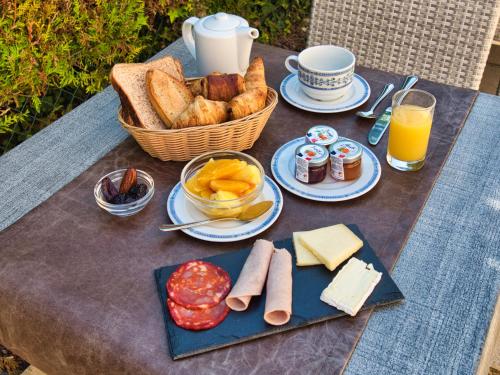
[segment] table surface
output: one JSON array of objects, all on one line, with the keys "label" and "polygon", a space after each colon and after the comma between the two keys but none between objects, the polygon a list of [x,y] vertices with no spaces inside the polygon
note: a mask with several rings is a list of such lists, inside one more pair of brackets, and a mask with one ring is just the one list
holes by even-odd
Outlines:
[{"label": "table surface", "polygon": [[[66,189],[66,194],[59,195],[45,204],[36,209],[19,223],[2,233],[2,242],[7,244],[7,249],[10,259],[14,259],[17,267],[22,267],[15,272],[9,272],[6,267],[0,269],[0,280],[5,281],[2,287],[9,286],[17,286],[21,290],[26,290],[26,286],[31,290],[30,296],[22,295],[11,289],[5,291],[4,297],[14,305],[16,309],[10,309],[8,317],[0,311],[0,340],[41,368],[50,372],[49,363],[57,358],[64,363],[73,361],[83,363],[94,361],[102,364],[117,347],[123,348],[125,354],[130,356],[129,360],[113,363],[114,368],[126,372],[135,367],[149,370],[151,365],[158,373],[173,365],[167,361],[157,360],[156,364],[151,364],[149,355],[153,354],[157,357],[156,347],[151,351],[151,345],[139,346],[135,347],[136,352],[128,352],[132,346],[124,344],[129,340],[133,343],[132,339],[126,336],[126,332],[120,332],[120,325],[112,326],[116,322],[134,317],[129,311],[142,308],[142,301],[133,297],[137,291],[137,285],[130,285],[130,294],[125,296],[128,310],[111,305],[101,318],[101,322],[96,322],[91,315],[85,318],[85,314],[91,314],[99,303],[98,299],[89,291],[84,288],[86,283],[85,276],[96,278],[93,282],[118,283],[122,281],[120,276],[131,271],[127,268],[118,266],[118,271],[111,280],[108,275],[101,280],[95,272],[95,268],[104,270],[108,266],[114,265],[115,259],[103,257],[100,258],[101,264],[96,264],[89,258],[85,260],[85,255],[90,255],[87,247],[101,244],[93,238],[88,238],[87,242],[76,244],[71,248],[65,248],[68,239],[79,238],[78,233],[74,233],[71,229],[66,231],[63,236],[43,236],[44,227],[34,232],[33,225],[47,220],[52,226],[61,227],[61,221],[70,228],[79,225],[84,231],[86,226],[92,227],[92,231],[86,233],[102,234],[108,225],[104,216],[100,216],[98,220],[102,227],[102,233],[91,226],[96,214],[91,198],[91,192],[87,192],[89,200],[86,204],[89,210],[78,216],[68,215],[75,203],[72,199],[72,191],[81,192],[85,191],[89,184],[93,184],[93,178],[103,172],[102,168],[130,163],[130,160],[140,160],[137,148],[132,140],[128,140],[115,150],[105,157],[103,162],[91,168],[92,172],[85,177],[76,179],[71,189]],[[45,165],[48,157],[57,158],[46,151],[39,154],[27,153],[23,155],[23,150],[19,148],[2,158],[1,176],[10,184],[13,179],[11,174],[3,174],[10,168],[15,168],[14,161],[16,154],[33,159],[45,167],[34,173],[33,168],[23,170],[23,175],[33,178],[27,185],[35,179],[34,174],[40,175],[47,180],[59,168],[59,175],[53,176],[51,188],[59,189],[65,180],[69,182],[89,165],[107,151],[106,147],[111,148],[108,144],[117,144],[124,138],[124,134],[116,129],[117,125],[114,116],[116,112],[117,100],[109,91],[96,96],[90,104],[95,106],[114,107],[113,118],[106,124],[107,128],[102,129],[103,120],[97,121],[99,116],[95,115],[96,107],[89,113],[99,124],[91,131],[80,130],[79,138],[73,144],[83,144],[94,149],[96,148],[90,143],[96,134],[101,134],[107,146],[96,156],[82,149],[81,154],[90,156],[87,160],[81,157],[77,158],[70,149],[71,157],[68,166],[77,159],[85,164],[76,166],[77,172],[72,171],[68,173],[64,168],[65,161],[60,161],[55,165]],[[4,327],[5,322],[13,321],[19,324],[26,323],[27,318],[37,316],[38,321],[53,321],[55,327],[61,326],[61,331],[70,334],[83,334],[79,329],[85,329],[85,342],[95,345],[97,341],[100,352],[87,348],[83,350],[72,341],[73,347],[63,349],[54,347],[51,353],[43,349],[47,342],[43,332],[29,334],[25,331],[23,336],[16,335],[9,327]],[[369,231],[370,223],[377,221],[376,217],[366,219],[363,223],[374,240],[380,248],[380,255],[391,266],[398,253],[393,251],[403,244],[404,238],[377,236],[377,231]],[[67,297],[67,301],[48,301],[65,307],[65,315],[59,318],[53,315],[53,310],[44,305],[47,301],[36,296],[43,296],[43,289],[54,288]],[[72,306],[72,292],[69,287],[59,283],[64,282],[63,270],[72,270],[76,284],[81,284],[84,296],[87,306]],[[276,121],[289,121],[291,113],[302,121],[304,125],[297,129],[297,134],[286,134],[291,137],[302,134],[307,123],[304,119],[315,121],[328,118],[324,116],[319,116],[303,113],[288,106],[283,116],[277,118]],[[152,340],[156,342],[165,332],[157,332],[157,318],[159,318],[159,310],[153,307],[149,309],[154,318],[143,322],[145,336],[142,340]],[[61,270],[48,277],[36,272],[37,262],[51,262],[51,257],[61,256],[64,252],[65,255]],[[256,346],[238,360],[231,359],[231,363],[235,365],[232,370],[236,372],[240,365],[240,370],[256,368],[251,359],[251,355],[260,355],[265,357],[265,353],[259,353],[266,348]],[[132,230],[134,235],[148,237],[156,230],[153,226],[145,233],[136,231],[140,228],[140,220],[121,231],[116,232],[117,237],[109,241],[116,241],[125,248],[127,247],[125,229],[128,233]],[[457,128],[443,128],[444,133],[437,133],[434,158],[443,158],[447,155],[438,155],[444,148],[438,147],[440,142],[449,142],[449,138],[456,134]],[[181,167],[180,163],[163,164],[154,160],[148,167],[158,173],[177,174]],[[211,369],[218,370],[224,363],[229,364],[228,359],[234,354],[243,354],[232,349],[220,352],[210,363]],[[356,211],[365,200],[361,199],[359,203],[345,204],[344,209],[340,208],[339,215],[344,221],[348,221],[361,211]],[[364,313],[359,319],[344,319],[343,326],[350,328],[345,332],[358,332],[363,327],[368,315]],[[311,365],[313,369],[330,368],[337,371],[335,360],[327,357],[314,356],[316,362]],[[453,98],[452,90],[443,90],[444,104],[448,98],[450,108],[442,108],[443,113],[453,116],[454,101],[460,102],[464,97]],[[376,72],[376,79],[369,80],[373,90],[377,91],[386,80],[395,76],[381,72]],[[172,238],[166,237],[161,244],[165,252],[176,248],[185,238],[177,236]],[[284,338],[274,340],[271,345],[284,341],[298,346],[304,338],[303,333],[290,334]],[[337,347],[330,342],[323,342],[319,339],[318,346],[325,346],[327,351],[322,353],[327,356],[343,350],[350,353],[350,348]],[[27,148],[38,146],[40,139],[50,142],[55,136],[49,129],[39,136],[38,143],[36,139],[26,144]],[[17,216],[22,216],[23,212],[11,209],[2,217],[5,227],[15,220]],[[36,205],[36,199],[43,200],[43,193],[49,196],[54,192],[49,190],[45,192],[41,192],[32,199],[25,199],[20,202],[29,211],[30,203]],[[163,256],[164,264],[183,260],[186,254],[170,254]],[[296,352],[292,353],[295,358],[290,358],[291,353],[287,353],[284,346],[275,353],[285,359],[284,366],[287,360],[299,360]],[[8,246],[14,243],[11,239],[25,236],[25,240],[22,247],[11,248],[9,252]],[[402,207],[402,213],[400,222],[395,224],[403,226],[411,226],[412,222],[404,222],[405,210],[412,210],[411,203],[409,207]],[[418,189],[422,175],[410,176],[406,173],[401,179],[409,178],[412,182]],[[271,59],[282,60],[287,51],[273,49]],[[186,361],[181,361],[173,367],[180,372],[188,371],[190,367]],[[291,232],[289,221],[277,229],[276,234]],[[428,168],[423,170],[430,175],[438,173],[439,165],[432,166],[430,162]],[[28,278],[24,277],[26,285],[15,285],[22,278],[15,277],[24,271],[31,276]],[[200,246],[198,250],[194,248],[190,255],[204,256],[206,247]],[[380,198],[379,207],[383,214],[384,206],[392,204],[401,204],[401,202],[389,202]],[[276,88],[282,76],[271,75],[271,84]],[[394,193],[398,192],[397,185],[388,187],[390,196],[395,199]],[[269,159],[273,151],[269,150],[260,155],[261,160]],[[54,129],[65,127],[66,123],[64,117],[60,122],[53,125]],[[145,259],[151,256],[146,248],[138,248],[133,251],[142,251]],[[50,217],[40,216],[47,214],[43,209],[48,203],[51,208]],[[24,234],[27,228],[34,234],[32,241]],[[315,328],[316,333],[328,328],[327,324]],[[162,191],[159,199],[165,201],[167,191]],[[99,332],[104,326],[109,335],[103,335]],[[373,192],[374,196],[379,198],[381,188]],[[30,280],[38,280],[38,278],[45,281],[41,283],[30,282]],[[349,129],[341,128],[344,134],[349,135]],[[13,311],[20,314],[14,320],[12,315]],[[320,206],[310,202],[317,210],[321,210]],[[288,196],[289,201],[298,200],[298,198]],[[370,75],[370,72],[360,69],[361,73]],[[135,272],[143,272],[141,264]],[[37,184],[40,190],[44,189],[44,184]],[[148,207],[149,210],[161,210],[161,207],[155,208]],[[258,45],[257,50],[264,52],[264,48]],[[343,341],[337,337],[337,343],[342,345]],[[108,111],[103,111],[101,117],[110,112],[108,107]],[[68,318],[72,323],[71,327],[67,327]],[[391,171],[385,166],[384,172],[391,173]],[[139,288],[148,288],[153,285],[144,285]],[[43,269],[48,264],[41,264],[39,268]],[[116,221],[112,221],[109,225],[116,226]],[[266,138],[264,137],[258,142],[266,142]],[[383,154],[380,150],[386,148],[380,145],[379,152]],[[416,198],[425,200],[425,196],[419,198],[417,193]],[[383,230],[388,228],[383,225],[379,228]],[[45,243],[36,242],[45,238]],[[161,350],[166,349],[163,341]],[[419,206],[423,201],[413,203]],[[103,254],[106,254],[106,248],[102,248]],[[92,120],[84,123],[92,125]],[[40,253],[40,257],[36,257],[36,251]],[[85,111],[85,107],[76,110]],[[75,199],[81,196],[75,193]],[[49,267],[50,271],[54,271],[54,267]],[[105,100],[98,100],[100,95]],[[187,242],[191,244],[199,244],[196,242]],[[61,138],[55,137],[60,143]],[[144,262],[150,268],[150,263]],[[239,248],[238,244],[232,248]],[[88,125],[87,130],[93,127]],[[181,51],[181,56],[186,54]],[[75,222],[77,217],[80,222]],[[314,221],[309,224],[314,226]],[[432,87],[433,83],[427,83]],[[71,113],[68,117],[71,121]],[[61,153],[68,151],[63,149]],[[394,230],[395,236],[398,230]],[[173,49],[174,53],[179,51]],[[162,213],[158,213],[160,218]],[[144,356],[140,354],[146,352]],[[48,358],[43,358],[44,354]],[[204,362],[199,362],[202,366]],[[16,253],[11,252],[15,249]],[[31,200],[32,202],[24,203]]]}]

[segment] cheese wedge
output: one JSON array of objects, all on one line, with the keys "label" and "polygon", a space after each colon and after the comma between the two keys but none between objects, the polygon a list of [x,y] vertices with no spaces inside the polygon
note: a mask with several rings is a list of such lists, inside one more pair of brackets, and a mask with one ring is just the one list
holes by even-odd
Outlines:
[{"label": "cheese wedge", "polygon": [[343,223],[302,233],[299,237],[299,242],[319,260],[331,271],[333,270],[363,246],[363,242],[347,227]]},{"label": "cheese wedge", "polygon": [[293,242],[295,250],[296,258],[296,266],[305,266],[318,265],[322,264],[314,255],[301,244],[299,239],[301,234],[306,232],[293,232]]},{"label": "cheese wedge", "polygon": [[373,291],[375,287],[381,279],[382,273],[374,270],[372,264],[368,264],[356,258],[351,258],[347,264],[343,267],[328,286],[323,291],[320,297],[322,301],[347,313],[352,316],[355,316]]}]

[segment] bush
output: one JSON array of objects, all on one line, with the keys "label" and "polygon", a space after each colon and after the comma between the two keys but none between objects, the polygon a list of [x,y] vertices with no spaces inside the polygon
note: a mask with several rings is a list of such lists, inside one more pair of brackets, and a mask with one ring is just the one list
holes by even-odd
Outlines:
[{"label": "bush", "polygon": [[310,0],[131,0],[120,1],[116,0],[1,0],[0,17],[0,103],[0,141],[4,152],[53,121],[107,85],[109,71],[112,65],[118,62],[130,62],[144,60],[179,37],[182,21],[192,15],[202,16],[220,11],[241,15],[262,32],[259,41],[299,49],[304,45],[310,5]]}]

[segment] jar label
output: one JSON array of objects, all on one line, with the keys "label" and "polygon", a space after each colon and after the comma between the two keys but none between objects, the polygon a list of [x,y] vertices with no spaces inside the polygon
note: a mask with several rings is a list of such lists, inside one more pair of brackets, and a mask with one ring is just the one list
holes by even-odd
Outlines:
[{"label": "jar label", "polygon": [[342,157],[336,155],[332,155],[331,158],[331,168],[332,176],[336,179],[340,180],[344,180],[345,179],[344,174],[344,166]]},{"label": "jar label", "polygon": [[297,180],[307,183],[309,182],[309,164],[307,160],[302,157],[298,155],[296,157],[295,163],[296,162],[295,176]]}]

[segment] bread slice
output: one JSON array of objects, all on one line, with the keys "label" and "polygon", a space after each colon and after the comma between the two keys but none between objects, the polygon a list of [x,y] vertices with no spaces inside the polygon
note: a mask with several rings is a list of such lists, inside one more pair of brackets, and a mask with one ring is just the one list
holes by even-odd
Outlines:
[{"label": "bread slice", "polygon": [[146,86],[150,102],[167,127],[171,128],[175,120],[188,106],[194,99],[193,95],[184,82],[178,81],[169,74],[157,69],[149,69],[146,74]]},{"label": "bread slice", "polygon": [[151,69],[158,69],[169,74],[174,78],[182,82],[184,79],[183,71],[181,62],[172,56],[166,56],[148,63],[116,64],[112,69],[110,75],[110,80],[112,85],[119,95],[124,112],[133,123],[136,126],[148,129],[165,129],[165,125],[154,109],[149,100],[146,85],[146,72]]}]

